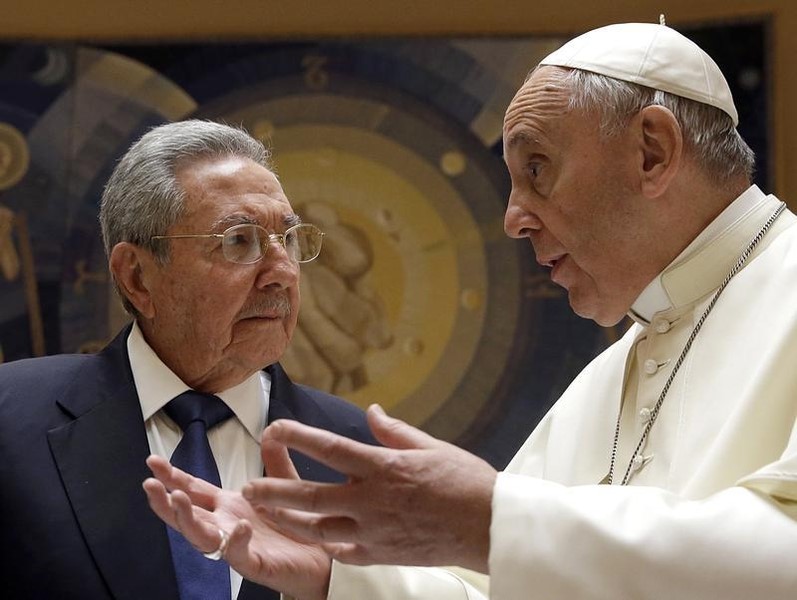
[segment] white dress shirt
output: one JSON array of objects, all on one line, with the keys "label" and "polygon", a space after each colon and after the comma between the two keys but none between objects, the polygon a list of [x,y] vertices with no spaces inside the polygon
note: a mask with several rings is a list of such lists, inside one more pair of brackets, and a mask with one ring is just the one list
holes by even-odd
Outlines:
[{"label": "white dress shirt", "polygon": [[[216,394],[233,412],[235,417],[212,429],[208,435],[209,443],[218,467],[222,489],[240,490],[246,482],[263,475],[264,468],[260,452],[260,435],[266,424],[269,405],[270,379],[267,373],[260,371],[234,387]],[[131,369],[141,405],[150,451],[154,454],[169,459],[176,448],[182,436],[182,430],[161,410],[169,401],[190,388],[162,362],[146,341],[138,325],[134,323],[127,341]],[[231,568],[231,598],[237,598],[243,577]]]}]

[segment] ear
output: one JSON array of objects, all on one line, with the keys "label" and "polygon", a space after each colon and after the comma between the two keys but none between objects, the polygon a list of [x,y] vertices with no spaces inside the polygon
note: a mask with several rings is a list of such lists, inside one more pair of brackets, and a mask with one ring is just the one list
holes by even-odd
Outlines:
[{"label": "ear", "polygon": [[683,139],[680,125],[670,110],[661,106],[654,105],[643,108],[638,115],[641,137],[642,163],[640,167],[640,177],[643,194],[649,198],[656,198],[662,195],[667,189],[680,168],[683,152]]},{"label": "ear", "polygon": [[157,268],[150,254],[145,250],[134,244],[126,242],[120,242],[112,248],[109,261],[110,270],[121,292],[143,317],[149,319],[153,318],[155,314],[154,306],[150,291],[147,286],[147,278],[145,274],[150,270]]}]

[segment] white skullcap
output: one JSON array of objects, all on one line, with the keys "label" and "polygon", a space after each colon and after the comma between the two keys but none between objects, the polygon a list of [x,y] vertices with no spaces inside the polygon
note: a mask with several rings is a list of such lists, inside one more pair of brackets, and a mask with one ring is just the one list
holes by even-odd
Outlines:
[{"label": "white skullcap", "polygon": [[593,72],[621,80],[631,82],[714,106],[731,116],[734,125],[738,125],[738,115],[727,81],[714,61],[696,44],[681,34],[664,25],[640,23],[626,23],[606,26],[590,31],[571,40],[542,60],[539,64],[572,68]]}]

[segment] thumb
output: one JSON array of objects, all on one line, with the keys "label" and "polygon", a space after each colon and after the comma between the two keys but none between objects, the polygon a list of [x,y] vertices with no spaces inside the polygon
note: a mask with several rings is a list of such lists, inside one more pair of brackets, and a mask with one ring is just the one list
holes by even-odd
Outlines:
[{"label": "thumb", "polygon": [[253,532],[252,527],[249,521],[242,519],[237,522],[229,536],[227,548],[224,554],[224,559],[235,568],[244,574],[256,567],[253,555],[250,551],[249,545]]},{"label": "thumb", "polygon": [[384,446],[395,449],[420,449],[434,447],[440,443],[437,439],[402,421],[388,416],[379,405],[373,404],[368,409],[366,415],[369,426],[376,439]]}]

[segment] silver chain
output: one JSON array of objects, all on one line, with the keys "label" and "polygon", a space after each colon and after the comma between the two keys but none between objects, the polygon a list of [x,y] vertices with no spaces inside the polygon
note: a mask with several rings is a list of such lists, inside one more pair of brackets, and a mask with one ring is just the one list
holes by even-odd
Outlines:
[{"label": "silver chain", "polygon": [[[635,459],[639,454],[658,415],[666,395],[693,342],[716,303],[719,297],[731,280],[739,271],[775,221],[785,209],[785,203],[781,203],[744,250],[735,264],[718,288],[707,307],[694,327],[655,404],[638,443],[634,451],[622,481],[621,485],[626,485],[630,479]],[[616,425],[609,472],[605,480],[608,485],[612,483],[618,448],[622,412],[621,408]]]}]

